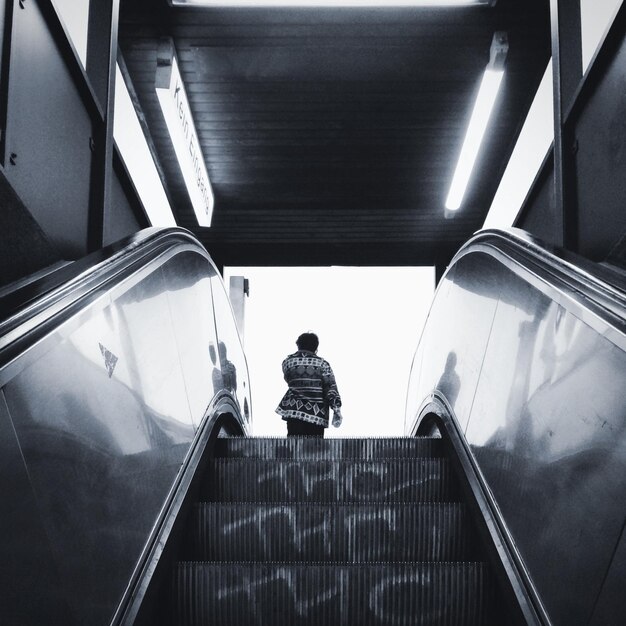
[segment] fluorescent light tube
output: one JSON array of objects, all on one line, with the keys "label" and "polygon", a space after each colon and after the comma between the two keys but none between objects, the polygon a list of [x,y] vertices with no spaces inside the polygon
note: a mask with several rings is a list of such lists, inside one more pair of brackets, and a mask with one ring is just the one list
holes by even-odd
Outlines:
[{"label": "fluorescent light tube", "polygon": [[476,159],[481,144],[499,91],[504,72],[503,70],[486,69],[481,84],[472,114],[467,132],[456,168],[445,206],[448,211],[455,211],[460,208]]},{"label": "fluorescent light tube", "polygon": [[426,7],[482,5],[492,4],[493,0],[170,0],[174,6],[186,6],[219,7],[223,8],[232,7],[339,7]]}]

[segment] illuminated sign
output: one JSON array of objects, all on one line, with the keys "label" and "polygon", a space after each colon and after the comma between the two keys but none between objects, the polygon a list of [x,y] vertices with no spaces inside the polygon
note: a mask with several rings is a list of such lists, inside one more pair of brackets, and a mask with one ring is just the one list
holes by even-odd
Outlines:
[{"label": "illuminated sign", "polygon": [[200,226],[210,226],[214,203],[214,196],[197,136],[188,101],[172,45],[168,44],[169,57],[164,60],[162,55],[159,55],[156,77],[156,91],[165,120],[195,214]]}]

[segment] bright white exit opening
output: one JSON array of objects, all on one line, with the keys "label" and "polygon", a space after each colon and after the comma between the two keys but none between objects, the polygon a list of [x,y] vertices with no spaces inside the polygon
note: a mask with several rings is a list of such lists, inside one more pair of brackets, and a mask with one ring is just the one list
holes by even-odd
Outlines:
[{"label": "bright white exit opening", "polygon": [[328,428],[325,436],[403,436],[406,391],[412,359],[434,292],[434,269],[429,267],[372,268],[368,267],[294,268],[259,268],[227,267],[224,272],[225,284],[229,284],[231,276],[244,276],[249,279],[250,294],[245,303],[245,333],[244,342],[250,376],[254,422],[253,434],[259,436],[286,436],[286,425],[274,411],[287,387],[282,376],[281,363],[286,356],[296,350],[295,341],[300,332],[315,331],[320,339],[318,354],[328,360],[334,371],[343,403],[343,425],[338,429]]}]

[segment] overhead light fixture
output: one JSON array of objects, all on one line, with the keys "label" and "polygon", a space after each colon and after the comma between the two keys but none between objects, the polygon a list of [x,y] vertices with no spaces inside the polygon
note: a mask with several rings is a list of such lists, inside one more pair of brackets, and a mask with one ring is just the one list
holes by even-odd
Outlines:
[{"label": "overhead light fixture", "polygon": [[459,209],[462,203],[475,163],[501,84],[504,73],[504,63],[508,50],[508,39],[505,32],[496,32],[493,38],[491,46],[489,63],[484,73],[459,158],[445,205],[446,210],[454,212]]},{"label": "overhead light fixture", "polygon": [[172,5],[177,6],[219,7],[223,8],[234,7],[282,7],[286,8],[297,7],[386,7],[392,8],[397,7],[435,7],[481,5],[494,5],[496,0],[171,0]]},{"label": "overhead light fixture", "polygon": [[163,39],[159,45],[155,85],[157,95],[190,199],[199,225],[209,227],[211,223],[214,201],[213,193],[185,90],[178,66],[173,43],[170,39]]}]

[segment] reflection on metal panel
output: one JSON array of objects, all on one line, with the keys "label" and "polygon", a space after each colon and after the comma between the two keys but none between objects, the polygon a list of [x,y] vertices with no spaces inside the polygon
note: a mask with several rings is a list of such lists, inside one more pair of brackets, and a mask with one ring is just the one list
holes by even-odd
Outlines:
[{"label": "reflection on metal panel", "polygon": [[[521,268],[507,267],[501,258],[471,251],[460,257],[445,278],[449,291],[441,301],[438,292],[420,347],[421,371],[412,374],[409,406],[417,406],[435,389],[447,399],[459,424],[464,428],[471,450],[553,623],[573,625],[588,623],[623,530],[626,496],[626,393],[626,354],[621,346],[611,341],[614,333],[603,333],[588,323],[588,313],[555,290],[551,297],[549,284],[538,290],[530,273]],[[484,315],[494,317],[486,335],[484,318],[476,328],[476,300],[482,300]],[[471,402],[459,402],[464,386]],[[442,365],[451,353],[457,355],[453,364]]]},{"label": "reflection on metal panel", "polygon": [[215,384],[221,383],[224,389],[228,390],[236,397],[241,413],[246,419],[250,419],[250,397],[249,382],[247,372],[247,365],[232,309],[221,279],[217,276],[212,279],[213,294],[216,320],[218,331],[218,344],[217,349],[220,365],[219,369],[214,372],[217,378]]},{"label": "reflection on metal panel", "polygon": [[[4,462],[0,483],[12,475],[14,511],[9,518],[14,527],[2,535],[3,543],[12,543],[15,532],[17,549],[0,562],[0,579],[12,576],[11,562],[31,555],[29,562],[45,561],[41,568],[32,568],[4,589],[15,590],[15,608],[26,590],[46,588],[40,611],[32,620],[19,608],[14,624],[65,623],[108,624],[121,599],[172,490],[196,434],[220,386],[213,385],[215,368],[221,375],[220,362],[210,348],[218,344],[210,283],[217,275],[206,254],[178,245],[119,281],[43,339],[36,360],[29,356],[3,388],[7,410],[0,405],[0,448]],[[247,384],[245,363],[238,375]],[[42,619],[40,615],[58,615],[58,620]],[[239,343],[231,352],[238,358]]]},{"label": "reflection on metal panel", "polygon": [[542,590],[548,612],[558,618],[557,623],[585,623],[598,593],[622,525],[624,509],[615,505],[616,499],[626,496],[624,476],[626,457],[615,436],[623,429],[623,417],[626,404],[622,391],[626,364],[626,355],[560,306],[533,290],[518,277],[510,276],[506,280],[509,303],[500,304],[485,358],[484,371],[478,386],[467,437],[513,534],[517,538],[525,560],[534,575],[535,584]]},{"label": "reflection on metal panel", "polygon": [[[498,277],[487,257],[474,255],[468,258],[465,265],[454,267],[446,276],[446,280],[440,285],[422,337],[422,368],[412,371],[412,377],[420,375],[419,390],[425,393],[409,394],[418,405],[427,393],[436,388],[444,389],[448,400],[459,419],[461,427],[465,428],[474,394],[474,390],[481,369],[485,343],[488,337],[496,308],[500,287]],[[469,276],[478,277],[479,284],[470,289],[465,286]],[[458,371],[464,372],[464,378],[459,378]]]},{"label": "reflection on metal panel", "polygon": [[163,269],[167,285],[178,285],[178,288],[171,288],[167,293],[168,300],[178,352],[178,357],[184,377],[187,396],[193,421],[197,429],[202,419],[211,399],[222,388],[213,381],[213,370],[219,366],[213,348],[217,343],[210,281],[218,275],[215,269],[202,257],[190,251],[176,256],[176,264],[167,264]]}]

